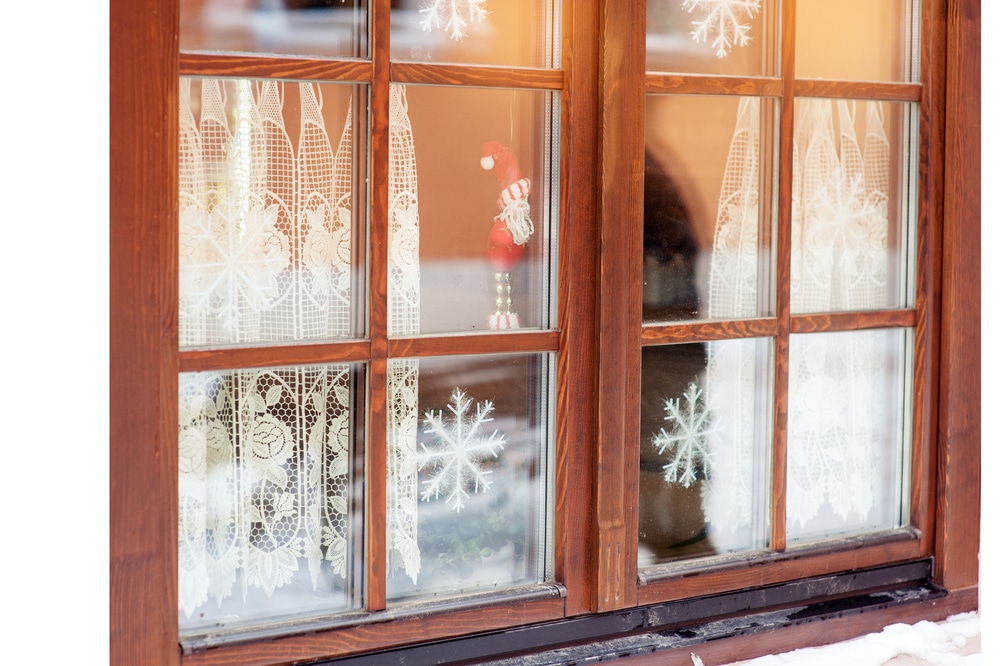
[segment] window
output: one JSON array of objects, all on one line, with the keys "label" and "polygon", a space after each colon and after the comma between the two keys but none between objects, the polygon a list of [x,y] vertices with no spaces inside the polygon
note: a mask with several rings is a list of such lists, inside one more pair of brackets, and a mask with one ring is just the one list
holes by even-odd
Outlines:
[{"label": "window", "polygon": [[[466,660],[601,641],[879,589],[922,590],[867,617],[927,616],[975,606],[975,537],[962,532],[979,458],[968,450],[978,390],[957,382],[965,348],[978,350],[978,335],[964,329],[977,312],[963,300],[979,274],[954,263],[979,215],[954,199],[969,159],[944,130],[962,119],[943,105],[947,94],[977,95],[978,60],[949,34],[971,35],[970,17],[944,1],[710,3],[649,0],[644,7],[601,2],[419,2],[223,3],[164,0],[162,10],[114,5],[113,258],[116,352],[113,362],[113,501],[141,508],[141,521],[112,510],[113,649],[191,664],[313,661],[461,638]],[[735,638],[728,642],[731,658],[754,650]],[[523,640],[487,636],[518,627]],[[141,77],[124,66],[149,60]],[[626,623],[598,629],[602,616]]]}]

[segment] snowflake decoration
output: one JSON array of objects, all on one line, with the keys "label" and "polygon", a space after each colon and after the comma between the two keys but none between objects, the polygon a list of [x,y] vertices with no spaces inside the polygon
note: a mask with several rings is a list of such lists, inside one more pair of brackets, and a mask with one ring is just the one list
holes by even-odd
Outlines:
[{"label": "snowflake decoration", "polygon": [[877,256],[885,251],[887,242],[885,224],[878,224],[886,218],[886,197],[877,192],[867,194],[863,176],[860,172],[849,177],[842,168],[836,167],[822,188],[817,190],[812,201],[813,214],[820,230],[811,243],[831,254],[835,248],[843,251],[841,262],[844,268],[849,268],[849,252],[855,252]]},{"label": "snowflake decoration", "polygon": [[695,29],[690,33],[695,42],[707,42],[710,35],[714,35],[712,45],[716,50],[716,57],[725,58],[733,46],[745,47],[750,41],[749,32],[750,26],[742,22],[752,20],[760,10],[761,0],[684,0],[682,7],[690,13],[696,9],[703,9],[702,19],[691,21]]},{"label": "snowflake decoration", "polygon": [[473,401],[462,389],[454,388],[448,410],[453,415],[446,419],[443,410],[424,412],[424,433],[434,435],[436,441],[433,449],[421,444],[421,451],[416,454],[417,468],[431,467],[432,471],[431,478],[423,482],[422,500],[427,501],[448,492],[447,500],[456,512],[460,512],[469,494],[467,487],[471,484],[475,493],[488,491],[492,482],[489,477],[493,472],[481,469],[480,464],[484,459],[491,457],[496,458],[504,445],[504,438],[496,429],[488,437],[481,432],[483,425],[494,420],[489,416],[494,408],[490,401],[477,403],[474,415],[469,413]]},{"label": "snowflake decoration", "polygon": [[420,22],[422,29],[427,32],[441,28],[443,23],[445,30],[450,31],[450,36],[453,40],[462,41],[467,35],[467,28],[470,23],[482,22],[489,15],[485,7],[485,0],[435,0],[430,4],[425,6],[418,11],[423,17]]},{"label": "snowflake decoration", "polygon": [[662,467],[664,480],[669,483],[680,483],[687,487],[694,483],[699,466],[704,468],[708,466],[710,455],[708,448],[709,436],[715,432],[711,424],[709,411],[701,398],[702,392],[695,382],[691,382],[683,395],[685,402],[683,407],[679,398],[665,400],[664,407],[666,415],[663,419],[671,424],[670,433],[664,428],[653,438],[652,443],[662,455],[669,450],[674,452],[673,460]]}]

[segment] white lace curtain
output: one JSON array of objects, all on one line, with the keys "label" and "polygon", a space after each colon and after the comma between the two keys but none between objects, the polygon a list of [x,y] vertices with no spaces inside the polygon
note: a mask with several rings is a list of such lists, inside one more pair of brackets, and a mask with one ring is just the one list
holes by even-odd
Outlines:
[{"label": "white lace curtain", "polygon": [[[855,135],[856,102],[810,99],[797,102],[794,138],[792,213],[792,311],[799,313],[888,307],[887,199],[889,183],[889,145],[884,130],[883,105],[876,102],[861,103],[865,111],[865,139],[860,144]],[[887,423],[875,413],[880,403],[872,393],[884,382],[887,351],[884,335],[865,331],[836,336],[806,335],[793,337],[789,368],[790,378],[787,518],[790,526],[801,528],[827,508],[842,519],[853,513],[863,521],[873,509],[878,493],[877,471]],[[751,526],[755,505],[755,458],[761,412],[756,345],[751,342],[710,342],[705,392],[713,413],[713,431],[710,436],[711,476],[705,499],[706,513],[721,543],[738,528]],[[759,145],[760,135],[759,99],[742,98],[724,178],[715,233],[710,284],[709,317],[719,319],[755,317],[759,311],[758,277],[762,258],[758,237]]]},{"label": "white lace curtain", "polygon": [[[332,148],[322,112],[322,97],[313,84],[182,79],[180,94],[180,342],[184,346],[338,338],[352,335],[352,200],[353,164],[351,103],[336,152]],[[342,579],[347,575],[348,509],[352,414],[361,397],[353,394],[350,365],[185,374],[180,379],[179,414],[180,483],[179,550],[180,608],[188,617],[210,598],[221,604],[239,582],[244,598],[251,587],[270,595],[305,568],[315,589],[323,564]],[[391,98],[390,305],[391,334],[416,333],[419,326],[418,226],[415,157],[402,89],[394,86]],[[416,446],[416,365],[390,373],[389,513],[390,561],[415,576],[420,564],[415,531],[416,475],[408,458]],[[299,135],[295,148],[285,128],[284,95],[298,88],[301,108]],[[198,118],[192,108],[192,85],[199,86]]]}]

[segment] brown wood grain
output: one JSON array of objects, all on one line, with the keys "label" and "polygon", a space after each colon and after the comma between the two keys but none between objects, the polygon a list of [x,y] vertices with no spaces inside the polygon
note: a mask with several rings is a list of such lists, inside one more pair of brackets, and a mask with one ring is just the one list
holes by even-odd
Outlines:
[{"label": "brown wood grain", "polygon": [[596,583],[593,573],[596,567],[597,520],[593,509],[595,490],[594,457],[596,424],[595,402],[599,332],[597,322],[599,220],[597,134],[599,54],[596,36],[599,23],[598,3],[591,1],[565,4],[563,18],[563,57],[567,88],[562,97],[562,140],[560,198],[561,217],[559,254],[558,323],[561,333],[561,348],[557,358],[556,406],[555,579],[566,586],[566,615],[573,615],[596,610]]},{"label": "brown wood grain", "polygon": [[790,548],[784,552],[775,551],[746,556],[743,560],[737,555],[714,562],[702,562],[695,566],[643,570],[644,584],[640,587],[639,604],[669,601],[715,593],[745,589],[792,580],[853,570],[916,559],[922,556],[918,533],[901,530],[896,535],[885,538],[859,537],[808,549]]},{"label": "brown wood grain", "polygon": [[389,78],[390,0],[374,0],[371,6],[373,73],[370,95],[369,161],[367,166],[370,176],[368,241],[369,245],[369,331],[372,344],[372,361],[370,366],[367,423],[368,432],[365,465],[366,510],[365,517],[365,568],[365,609],[378,612],[386,607],[387,505],[386,495],[387,473],[387,341],[388,329],[389,127],[390,82]]},{"label": "brown wood grain", "polygon": [[794,92],[795,96],[847,99],[920,102],[923,88],[920,83],[853,82],[809,79],[799,79],[795,81]]},{"label": "brown wood grain", "polygon": [[437,85],[457,85],[527,89],[558,90],[564,88],[564,72],[560,69],[553,69],[467,65],[455,65],[408,62],[393,62],[389,70],[392,82]]},{"label": "brown wood grain", "polygon": [[601,204],[599,283],[599,371],[596,511],[598,524],[597,609],[602,612],[631,606],[636,602],[638,527],[638,399],[641,327],[643,151],[644,90],[634,83],[642,80],[645,54],[642,40],[633,37],[645,34],[645,11],[632,3],[600,1],[603,50],[599,83],[600,116],[598,134]]},{"label": "brown wood grain", "polygon": [[795,2],[782,3],[782,23],[781,62],[782,96],[780,102],[778,148],[778,198],[775,269],[776,285],[775,312],[778,329],[774,345],[774,398],[772,422],[770,540],[769,547],[776,551],[782,551],[786,545],[787,460],[789,364],[791,317],[791,282],[793,169],[795,146],[794,141],[795,8]]},{"label": "brown wood grain", "polygon": [[302,344],[275,346],[209,349],[184,351],[179,354],[179,371],[184,372],[215,371],[219,370],[268,367],[306,364],[364,362],[370,357],[371,345],[367,340],[350,340],[346,341],[317,344]]},{"label": "brown wood grain", "polygon": [[759,318],[742,320],[684,323],[664,325],[645,324],[642,329],[642,346],[733,339],[741,339],[755,337],[773,337],[777,335],[778,327],[776,318]]},{"label": "brown wood grain", "polygon": [[215,53],[183,52],[180,56],[180,74],[190,76],[257,78],[274,78],[304,80],[322,80],[367,83],[373,79],[373,65],[371,61],[342,59],[334,60],[255,55],[242,55]]},{"label": "brown wood grain", "polygon": [[177,44],[178,8],[174,0],[154,0],[144,3],[113,0],[110,6],[110,307],[110,450],[110,595],[110,662],[116,664],[177,664],[179,659],[177,616],[177,474],[177,293],[178,91]]},{"label": "brown wood grain", "polygon": [[305,662],[332,656],[342,656],[390,647],[443,639],[558,619],[563,616],[563,598],[556,597],[524,602],[488,605],[450,612],[429,612],[407,616],[388,611],[373,617],[369,622],[355,627],[339,628],[307,634],[208,649],[183,656],[181,663],[185,666],[258,666]]},{"label": "brown wood grain", "polygon": [[948,64],[946,96],[942,289],[941,378],[939,430],[943,445],[938,456],[938,490],[937,501],[938,531],[936,551],[940,564],[936,580],[951,590],[978,585],[979,560],[981,415],[981,205],[980,201],[981,117],[980,4],[978,0],[955,0],[949,4],[947,23]]},{"label": "brown wood grain", "polygon": [[698,94],[764,96],[777,97],[782,94],[782,80],[776,77],[742,77],[684,74],[666,74],[651,72],[645,72],[645,93],[650,94]]},{"label": "brown wood grain", "polygon": [[553,352],[559,349],[560,335],[558,331],[539,331],[519,330],[486,334],[467,334],[393,338],[388,340],[388,354],[389,358],[422,357],[441,355],[489,354],[543,352]]},{"label": "brown wood grain", "polygon": [[791,317],[791,333],[811,333],[845,331],[881,328],[913,327],[917,324],[918,314],[916,309],[901,309],[895,310],[806,314],[799,314]]}]

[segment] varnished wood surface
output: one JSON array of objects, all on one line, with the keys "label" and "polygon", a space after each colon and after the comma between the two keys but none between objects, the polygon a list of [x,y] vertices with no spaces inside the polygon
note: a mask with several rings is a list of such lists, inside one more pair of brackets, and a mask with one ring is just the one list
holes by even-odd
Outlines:
[{"label": "varnished wood surface", "polygon": [[559,350],[559,331],[524,331],[495,332],[491,334],[472,334],[395,338],[388,340],[388,356],[393,358],[434,356],[444,354],[453,355],[552,352]]},{"label": "varnished wood surface", "polygon": [[915,309],[894,310],[792,315],[790,329],[792,333],[811,333],[845,331],[869,329],[911,327],[916,325],[918,317]]},{"label": "varnished wood surface", "polygon": [[898,536],[886,539],[854,538],[808,550],[790,549],[787,553],[777,552],[764,553],[741,560],[738,556],[712,563],[705,562],[703,566],[657,572],[653,569],[643,571],[644,584],[640,587],[639,604],[670,601],[720,592],[739,590],[786,581],[847,571],[916,559],[922,555],[917,533],[908,535],[902,532]]},{"label": "varnished wood surface", "polygon": [[943,444],[938,456],[938,476],[937,513],[939,526],[936,551],[940,564],[937,573],[939,582],[950,589],[973,587],[979,582],[979,531],[981,472],[980,464],[981,448],[981,207],[980,198],[981,120],[980,3],[976,0],[957,0],[950,5],[947,20],[948,61],[946,99],[944,198],[940,410],[939,430]]},{"label": "varnished wood surface", "polygon": [[[581,2],[564,5],[563,57],[568,87],[561,100],[563,120],[560,203],[561,218],[558,304],[558,320],[562,347],[557,357],[556,409],[555,578],[566,586],[565,613],[570,616],[596,610],[596,581],[593,575],[597,562],[598,523],[594,510],[595,483],[593,438],[596,431],[595,397],[598,380],[597,366],[599,331],[597,321],[598,265],[595,249],[599,242],[597,147],[599,51],[593,36],[598,33],[599,17],[597,2]],[[558,414],[573,416],[559,419]]]},{"label": "varnished wood surface", "polygon": [[115,664],[174,664],[178,663],[177,592],[178,459],[177,450],[177,243],[178,141],[177,4],[172,0],[153,0],[143,3],[113,0],[110,6],[110,241],[110,450],[110,548],[110,663]]},{"label": "varnished wood surface", "polygon": [[704,75],[685,75],[648,72],[645,75],[645,89],[647,94],[715,94],[776,97],[782,95],[782,80],[776,77],[739,77]]},{"label": "varnished wood surface", "polygon": [[849,82],[809,79],[800,79],[795,81],[794,92],[795,96],[847,99],[872,100],[907,102],[920,102],[922,94],[922,86],[918,83]]},{"label": "varnished wood surface", "polygon": [[255,55],[242,55],[215,53],[185,52],[180,55],[180,74],[188,76],[256,78],[276,78],[293,80],[340,81],[364,83],[370,82],[373,77],[373,63],[365,60],[326,60],[303,58]]},{"label": "varnished wood surface", "polygon": [[642,327],[642,346],[733,339],[757,337],[774,337],[778,330],[777,320],[773,318],[761,318],[729,321],[699,322],[686,324],[681,323],[665,325],[646,324]]},{"label": "varnished wood surface", "polygon": [[564,72],[559,69],[552,69],[439,64],[408,62],[392,62],[390,70],[391,80],[395,82],[440,85],[455,85],[527,89],[558,90],[564,87]]},{"label": "varnished wood surface", "polygon": [[772,424],[770,523],[771,538],[768,546],[775,551],[782,551],[786,544],[787,460],[789,364],[791,314],[792,196],[793,192],[794,137],[794,87],[796,22],[795,17],[795,2],[783,2],[782,7],[781,77],[782,81],[782,97],[780,101],[779,126],[778,202],[776,244],[776,290],[775,311],[778,329],[774,345],[774,398]]},{"label": "varnished wood surface", "polygon": [[558,619],[563,616],[563,599],[558,597],[508,604],[499,603],[450,612],[439,612],[399,617],[391,611],[385,612],[383,621],[367,623],[354,627],[342,628],[239,645],[224,646],[184,655],[180,663],[184,666],[259,666],[305,662],[335,655],[342,656],[384,648],[514,627],[521,625]]},{"label": "varnished wood surface", "polygon": [[181,352],[179,356],[179,368],[181,372],[215,371],[233,369],[270,367],[306,364],[362,362],[367,361],[370,356],[371,344],[365,340],[350,340],[350,341],[310,344],[195,350]]}]

